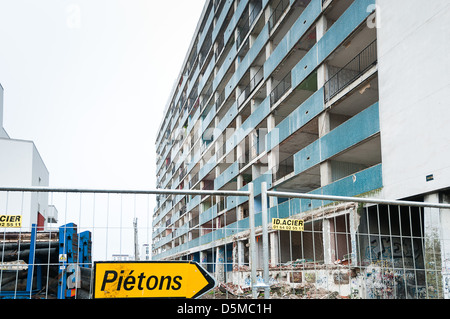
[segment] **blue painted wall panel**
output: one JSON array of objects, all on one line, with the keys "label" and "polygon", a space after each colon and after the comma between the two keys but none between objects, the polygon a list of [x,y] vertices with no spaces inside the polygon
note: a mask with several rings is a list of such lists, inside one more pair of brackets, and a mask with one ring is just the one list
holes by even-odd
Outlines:
[{"label": "blue painted wall panel", "polygon": [[320,163],[321,160],[320,155],[320,140],[316,140],[316,141],[310,144],[295,154],[294,155],[294,171],[296,175]]},{"label": "blue painted wall panel", "polygon": [[299,17],[294,24],[291,29],[287,32],[285,36],[280,42],[274,50],[264,65],[264,72],[265,78],[266,80],[293,47],[300,39],[313,23],[321,13],[321,0],[312,0]]},{"label": "blue painted wall panel", "polygon": [[297,87],[300,83],[308,77],[312,71],[316,69],[319,63],[318,56],[318,46],[316,43],[306,54],[292,70],[291,73],[291,82],[293,88]]},{"label": "blue painted wall panel", "polygon": [[328,159],[342,151],[358,143],[379,132],[379,120],[378,103],[375,104],[362,111],[322,137],[301,150],[294,155],[294,169],[296,175]]},{"label": "blue painted wall panel", "polygon": [[378,104],[377,102],[340,125],[326,135],[321,138],[322,149],[321,150],[322,160],[327,159],[365,139],[378,132],[379,132],[379,111]]},{"label": "blue painted wall panel", "polygon": [[369,16],[370,12],[367,11],[368,7],[375,4],[375,0],[355,0],[350,6],[334,24],[330,28],[318,42],[318,57],[319,61],[322,61],[331,53]]},{"label": "blue painted wall panel", "polygon": [[270,150],[279,144],[288,137],[294,133],[304,125],[319,114],[323,110],[324,104],[323,92],[323,88],[321,88],[313,94],[278,125],[277,125],[273,131],[269,132],[266,137],[266,150]]}]

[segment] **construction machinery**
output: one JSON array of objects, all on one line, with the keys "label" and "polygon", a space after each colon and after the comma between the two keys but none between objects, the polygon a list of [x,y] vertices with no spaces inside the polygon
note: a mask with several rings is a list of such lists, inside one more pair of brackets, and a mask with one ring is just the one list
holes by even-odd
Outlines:
[{"label": "construction machinery", "polygon": [[56,231],[39,231],[34,223],[30,232],[8,232],[0,233],[0,299],[69,299],[73,298],[86,299],[91,298],[92,259],[91,250],[92,244],[91,231],[77,232],[77,224],[71,223],[59,227]]}]

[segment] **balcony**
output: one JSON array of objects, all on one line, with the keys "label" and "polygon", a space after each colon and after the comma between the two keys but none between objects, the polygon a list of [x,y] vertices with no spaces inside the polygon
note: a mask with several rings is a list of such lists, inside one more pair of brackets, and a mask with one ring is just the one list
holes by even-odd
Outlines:
[{"label": "balcony", "polygon": [[274,177],[274,181],[277,181],[293,172],[294,172],[294,158],[295,157],[291,156],[283,160],[276,166],[272,168],[272,172]]},{"label": "balcony", "polygon": [[238,106],[239,108],[263,79],[264,77],[263,71],[264,71],[262,66],[259,69],[252,78],[249,83],[244,89],[241,93],[238,98]]},{"label": "balcony", "polygon": [[191,180],[189,182],[189,187],[191,190],[194,186],[199,180],[199,174],[198,172],[193,176],[192,176]]},{"label": "balcony", "polygon": [[291,87],[291,73],[290,70],[286,76],[282,79],[272,91],[270,94],[270,101],[272,107]]},{"label": "balcony", "polygon": [[255,3],[254,4],[249,15],[244,17],[238,24],[237,30],[238,30],[237,36],[235,44],[236,44],[236,49],[238,50],[243,42],[243,41],[247,36],[253,24],[261,11],[262,7],[262,5],[260,1]]},{"label": "balcony", "polygon": [[275,8],[274,8],[272,13],[270,17],[269,18],[269,32],[271,31],[280,19],[281,17],[289,6],[290,2],[289,0],[281,0]]},{"label": "balcony", "polygon": [[377,63],[377,44],[376,39],[366,47],[355,57],[348,63],[334,74],[330,78],[324,85],[324,94],[325,102],[328,102],[330,100],[374,65]]}]

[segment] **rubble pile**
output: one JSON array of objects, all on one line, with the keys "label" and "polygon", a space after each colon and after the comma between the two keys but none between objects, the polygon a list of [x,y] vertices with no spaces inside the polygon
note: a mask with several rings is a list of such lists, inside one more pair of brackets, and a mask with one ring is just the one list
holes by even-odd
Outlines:
[{"label": "rubble pile", "polygon": [[[320,288],[316,288],[314,284],[306,283],[305,284],[301,284],[294,288],[287,284],[276,284],[271,286],[271,299],[340,299],[344,298],[337,293]],[[251,288],[247,287],[244,288],[238,285],[230,283],[221,283],[208,294],[203,296],[202,299],[252,299],[252,293]],[[263,290],[258,294],[258,298],[263,298],[264,296]]]}]

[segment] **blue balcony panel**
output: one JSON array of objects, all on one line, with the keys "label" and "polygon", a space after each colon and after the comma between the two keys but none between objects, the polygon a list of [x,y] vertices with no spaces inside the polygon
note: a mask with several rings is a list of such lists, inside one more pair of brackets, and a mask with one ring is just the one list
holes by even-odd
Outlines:
[{"label": "blue balcony panel", "polygon": [[[356,196],[382,187],[382,164],[378,164],[328,185],[310,192],[312,194],[320,194],[344,196]],[[239,232],[249,229],[249,219],[246,218],[229,225],[223,229],[206,234],[194,240],[158,255],[154,257],[161,258],[171,255],[175,253],[213,242],[215,240],[219,240]],[[269,208],[268,215],[268,223],[273,218],[285,218],[320,207],[329,203],[329,201],[322,201],[306,199],[291,199],[277,206]],[[261,213],[255,214],[255,225],[261,225]],[[164,243],[169,241],[159,241],[158,244]]]},{"label": "blue balcony panel", "polygon": [[249,2],[249,0],[242,0],[238,5],[224,33],[224,44],[226,44],[233,35],[238,22],[243,14],[246,7]]},{"label": "blue balcony panel", "polygon": [[273,130],[266,135],[266,150],[270,151],[271,150],[315,117],[324,109],[323,88],[321,88],[312,95],[292,112],[292,113],[276,126],[274,130]]},{"label": "blue balcony panel", "polygon": [[216,114],[216,104],[214,104],[206,115],[203,117],[201,130],[203,134],[210,124],[214,118]]},{"label": "blue balcony panel", "polygon": [[217,217],[218,212],[217,205],[218,204],[216,204],[200,214],[199,219],[199,224],[201,225],[207,222],[212,220],[213,218]]},{"label": "blue balcony panel", "polygon": [[[348,176],[316,190],[312,191],[311,194],[333,195],[338,196],[356,196],[371,191],[382,188],[383,187],[382,178],[382,164],[378,164],[364,170]],[[302,206],[306,205],[312,209],[331,203],[331,201],[307,200],[302,200]]]},{"label": "blue balcony panel", "polygon": [[268,24],[266,24],[261,31],[251,47],[245,56],[242,60],[225,87],[225,99],[229,96],[236,87],[243,76],[247,71],[250,67],[257,56],[263,50],[265,45],[268,40],[269,36],[268,28]]},{"label": "blue balcony panel", "polygon": [[200,53],[203,43],[211,27],[212,22],[214,18],[214,10],[210,10],[209,16],[208,17],[203,28],[203,30],[199,38],[199,40],[197,46],[197,53]]},{"label": "blue balcony panel", "polygon": [[359,113],[337,127],[329,133],[321,138],[322,146],[321,152],[323,161],[352,146],[380,131],[379,118],[379,107],[378,102]]},{"label": "blue balcony panel", "polygon": [[233,120],[234,120],[238,113],[238,109],[237,102],[234,102],[233,104],[228,110],[219,123],[214,131],[214,140],[215,140],[220,136],[221,136],[224,131]]},{"label": "blue balcony panel", "polygon": [[237,50],[235,45],[233,45],[230,50],[228,54],[213,80],[213,91],[216,91],[225,74],[234,62],[234,60],[237,54]]},{"label": "blue balcony panel", "polygon": [[367,9],[370,5],[374,4],[375,0],[355,0],[353,3],[331,27],[324,35],[308,52],[291,71],[291,78],[292,88],[296,87],[314,70],[355,30],[370,14]]},{"label": "blue balcony panel", "polygon": [[305,55],[297,64],[297,65],[292,68],[291,73],[291,82],[292,88],[295,88],[301,83],[316,69],[319,64],[318,57],[318,44],[315,44]]},{"label": "blue balcony panel", "polygon": [[[330,184],[310,192],[310,194],[345,196],[356,196],[382,187],[382,164],[378,164],[334,182]],[[269,223],[272,218],[287,218],[291,216],[327,205],[331,203],[331,201],[304,199],[295,198],[284,202],[276,206],[269,208]]]},{"label": "blue balcony panel", "polygon": [[[265,79],[267,79],[300,39],[316,20],[320,14],[322,9],[321,4],[321,0],[312,0],[305,9],[287,33],[274,50],[271,55],[267,60],[264,65],[264,71]],[[293,2],[291,0],[291,5]]]},{"label": "blue balcony panel", "polygon": [[202,77],[199,81],[198,92],[201,92],[213,72],[215,65],[216,61],[215,60],[215,55],[212,55],[212,57]]},{"label": "blue balcony panel", "polygon": [[212,156],[209,161],[200,168],[199,173],[199,180],[201,180],[211,172],[212,170],[216,165],[216,161],[214,156]]},{"label": "blue balcony panel", "polygon": [[227,15],[233,4],[234,0],[226,0],[223,8],[216,22],[215,28],[214,29],[212,33],[212,38],[214,42],[218,35],[218,34],[221,29]]},{"label": "blue balcony panel", "polygon": [[188,212],[194,208],[195,207],[199,205],[201,200],[201,195],[196,195],[187,203],[186,208],[186,212]]},{"label": "blue balcony panel", "polygon": [[323,61],[326,58],[364,21],[366,20],[371,13],[368,9],[374,6],[375,0],[355,0],[350,6],[330,28],[318,42],[318,57],[319,61]]},{"label": "blue balcony panel", "polygon": [[219,176],[214,180],[214,189],[218,190],[222,187],[227,183],[236,177],[239,173],[239,164],[237,161],[232,164]]},{"label": "blue balcony panel", "polygon": [[261,103],[242,124],[235,132],[235,140],[238,145],[252,130],[253,130],[269,115],[270,111],[270,96],[267,96]]},{"label": "blue balcony panel", "polygon": [[377,102],[351,118],[336,128],[298,152],[294,156],[294,171],[296,175],[322,162],[379,132],[379,117],[378,104]]}]

